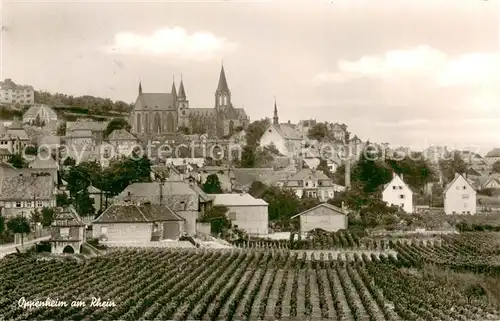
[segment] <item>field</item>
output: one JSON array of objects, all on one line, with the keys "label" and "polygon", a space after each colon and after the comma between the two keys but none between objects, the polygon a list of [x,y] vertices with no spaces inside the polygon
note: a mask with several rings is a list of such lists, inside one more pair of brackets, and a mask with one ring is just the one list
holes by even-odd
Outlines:
[{"label": "field", "polygon": [[[486,296],[465,291],[461,286],[428,273],[423,277],[426,264],[446,268],[453,255],[460,255],[451,268],[473,269],[478,267],[473,257],[487,258],[498,254],[498,244],[490,242],[499,238],[493,233],[471,233],[457,236],[446,236],[441,245],[390,243],[399,254],[370,254],[354,251],[348,257],[322,253],[307,255],[303,250],[269,249],[202,250],[197,249],[119,250],[81,262],[70,260],[41,260],[34,257],[11,257],[0,261],[0,320],[48,319],[63,320],[323,320],[498,320],[500,316],[495,305]],[[24,309],[17,304],[22,296],[27,300],[43,300],[49,298],[70,304],[66,307]],[[91,297],[98,297],[103,301],[114,302],[117,306],[99,307],[89,305]],[[494,278],[499,278],[494,264],[489,269],[480,271]],[[86,301],[86,306],[71,307],[72,301]]]}]

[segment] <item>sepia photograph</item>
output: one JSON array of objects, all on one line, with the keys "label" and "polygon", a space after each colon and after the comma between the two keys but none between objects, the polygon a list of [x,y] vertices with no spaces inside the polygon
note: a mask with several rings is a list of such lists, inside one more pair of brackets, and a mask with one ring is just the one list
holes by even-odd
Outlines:
[{"label": "sepia photograph", "polygon": [[82,0],[0,0],[0,320],[123,321],[467,321],[500,320],[500,0],[200,0],[196,1]]}]

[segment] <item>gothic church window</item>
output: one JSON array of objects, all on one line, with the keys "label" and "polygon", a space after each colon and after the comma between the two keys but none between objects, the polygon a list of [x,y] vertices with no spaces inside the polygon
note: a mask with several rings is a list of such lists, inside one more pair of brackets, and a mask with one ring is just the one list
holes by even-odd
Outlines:
[{"label": "gothic church window", "polygon": [[137,115],[136,129],[138,133],[141,133],[142,128],[141,124],[142,126],[141,121],[141,115],[139,112]]}]

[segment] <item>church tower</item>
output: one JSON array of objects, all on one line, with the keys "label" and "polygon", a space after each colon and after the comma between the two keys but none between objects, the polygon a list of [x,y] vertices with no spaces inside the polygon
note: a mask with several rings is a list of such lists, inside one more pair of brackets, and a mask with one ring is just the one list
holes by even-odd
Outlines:
[{"label": "church tower", "polygon": [[138,90],[138,94],[141,95],[142,93],[142,85],[140,80]]},{"label": "church tower", "polygon": [[225,74],[224,66],[222,65],[219,79],[218,86],[215,93],[215,108],[218,110],[223,110],[231,106],[231,94],[229,89],[228,86]]},{"label": "church tower", "polygon": [[274,107],[273,124],[275,125],[279,125],[279,121],[277,108],[276,99],[274,103]]},{"label": "church tower", "polygon": [[189,102],[187,99],[183,82],[182,76],[181,75],[181,80],[176,98],[178,109],[178,122],[179,126],[185,127],[189,127],[189,118],[188,116],[189,114],[187,109],[189,108]]}]

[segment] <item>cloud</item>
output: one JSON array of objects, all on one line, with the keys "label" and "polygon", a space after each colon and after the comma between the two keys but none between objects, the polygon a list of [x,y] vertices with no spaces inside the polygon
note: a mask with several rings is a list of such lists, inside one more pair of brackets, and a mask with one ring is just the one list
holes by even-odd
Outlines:
[{"label": "cloud", "polygon": [[402,128],[415,126],[419,126],[424,124],[428,124],[430,121],[427,119],[411,119],[409,120],[404,120],[392,122],[380,122],[376,123],[376,126],[385,127],[402,127]]},{"label": "cloud", "polygon": [[208,60],[214,58],[220,58],[222,54],[235,50],[237,46],[236,43],[229,42],[226,38],[220,37],[208,32],[198,32],[190,34],[184,29],[180,27],[164,28],[157,30],[149,35],[139,34],[131,32],[122,32],[115,35],[113,44],[104,48],[105,52],[113,54],[163,56],[181,57],[188,60]]},{"label": "cloud", "polygon": [[334,83],[347,82],[361,78],[384,79],[384,80],[419,79],[441,87],[460,86],[481,86],[498,85],[500,80],[500,53],[469,53],[455,58],[451,58],[441,51],[426,45],[421,45],[412,49],[406,50],[393,50],[378,56],[365,56],[355,61],[340,60],[337,65],[337,71],[330,73],[319,73],[312,79],[316,83]]}]

